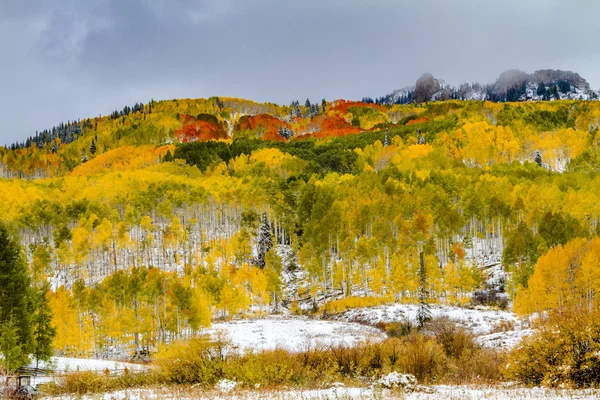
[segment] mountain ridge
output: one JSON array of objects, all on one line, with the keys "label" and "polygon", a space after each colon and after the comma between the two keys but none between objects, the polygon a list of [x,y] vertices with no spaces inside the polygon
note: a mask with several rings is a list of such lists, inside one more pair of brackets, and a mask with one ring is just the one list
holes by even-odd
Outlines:
[{"label": "mountain ridge", "polygon": [[[373,102],[384,105],[399,104],[406,104],[412,102],[436,101],[453,99],[460,100],[485,100],[495,102],[508,102],[564,100],[596,100],[600,98],[600,91],[591,89],[587,80],[577,73],[571,71],[547,69],[537,70],[530,74],[517,69],[510,69],[500,74],[494,83],[489,84],[471,83],[463,83],[458,86],[449,85],[442,79],[433,77],[430,73],[423,74],[414,85],[400,88],[374,100],[368,97],[362,99],[366,102]],[[419,89],[426,85],[437,86],[437,90],[431,92],[425,97],[418,95]]]}]

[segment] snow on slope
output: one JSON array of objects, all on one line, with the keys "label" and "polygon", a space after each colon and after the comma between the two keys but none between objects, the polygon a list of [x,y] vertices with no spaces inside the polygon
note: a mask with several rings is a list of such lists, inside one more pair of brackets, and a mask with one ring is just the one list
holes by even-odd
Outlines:
[{"label": "snow on slope", "polygon": [[477,337],[477,341],[482,345],[486,347],[494,348],[507,349],[511,349],[515,347],[520,343],[522,339],[536,332],[532,329],[519,329],[510,331],[500,332],[493,333]]},{"label": "snow on slope", "polygon": [[[515,346],[526,336],[530,335],[533,331],[527,327],[527,321],[521,320],[511,312],[483,308],[469,309],[451,306],[431,305],[430,310],[433,318],[441,318],[445,317],[463,327],[475,335],[480,343],[487,347],[494,347],[502,349],[509,349]],[[409,321],[415,323],[418,305],[412,304],[393,304],[395,305],[352,309],[337,315],[333,318],[338,321],[356,322],[365,324],[374,325],[380,322],[394,322]]]},{"label": "snow on slope", "polygon": [[[431,305],[429,306],[433,318],[437,318],[446,317],[456,322],[460,325],[466,328],[476,335],[480,335],[492,333],[497,325],[508,322],[520,327],[522,322],[513,313],[506,311],[494,310],[481,308],[475,309],[469,309],[451,306]],[[394,304],[394,305],[365,308],[351,309],[335,317],[335,320],[342,321],[365,323],[373,325],[379,322],[388,322],[411,321],[415,324],[418,307],[416,304]]]},{"label": "snow on slope", "polygon": [[228,339],[234,347],[244,351],[248,350],[257,351],[279,348],[283,348],[292,351],[302,351],[309,346],[313,347],[319,345],[338,345],[351,346],[367,340],[378,341],[385,339],[385,334],[375,328],[354,323],[332,321],[314,320],[303,318],[267,318],[269,319],[241,320],[214,324],[205,332],[216,338],[223,334]]}]

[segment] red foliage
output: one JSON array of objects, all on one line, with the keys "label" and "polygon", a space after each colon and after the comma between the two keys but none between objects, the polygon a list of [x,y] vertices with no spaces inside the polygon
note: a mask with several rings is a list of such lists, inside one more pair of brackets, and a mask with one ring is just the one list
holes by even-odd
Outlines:
[{"label": "red foliage", "polygon": [[429,118],[425,117],[422,118],[416,119],[414,119],[409,121],[405,124],[408,125],[417,124],[429,122]]},{"label": "red foliage", "polygon": [[267,114],[260,114],[253,116],[245,116],[241,117],[239,122],[235,125],[235,131],[256,130],[254,129],[262,128],[264,132],[262,138],[263,140],[278,141],[285,141],[286,139],[279,135],[278,132],[280,127],[286,127],[289,125],[277,118]]},{"label": "red foliage", "polygon": [[182,128],[174,132],[175,137],[181,142],[186,143],[186,142],[214,140],[221,139],[227,139],[229,134],[218,124],[203,120],[198,120],[192,116],[184,114],[180,115],[180,120],[183,124]]},{"label": "red foliage", "polygon": [[341,100],[337,100],[333,103],[333,107],[331,110],[340,112],[343,114],[349,113],[349,108],[356,107],[365,107],[372,108],[378,111],[382,111],[385,110],[385,107],[372,103],[368,103],[353,101]]},{"label": "red foliage", "polygon": [[345,136],[351,134],[357,134],[361,131],[359,127],[354,127],[349,123],[339,114],[329,114],[323,117],[320,122],[320,131],[315,133],[310,136],[318,138],[329,137],[338,137]]}]

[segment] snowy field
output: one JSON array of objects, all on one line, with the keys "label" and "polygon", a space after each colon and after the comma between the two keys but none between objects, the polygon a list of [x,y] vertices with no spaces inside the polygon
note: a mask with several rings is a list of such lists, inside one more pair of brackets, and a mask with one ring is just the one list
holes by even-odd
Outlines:
[{"label": "snowy field", "polygon": [[[333,321],[313,320],[305,318],[268,318],[262,319],[233,321],[214,324],[204,332],[216,339],[220,338],[228,340],[233,348],[243,351],[258,351],[278,348],[282,348],[290,351],[301,351],[321,345],[325,346],[336,345],[352,346],[367,341],[381,341],[387,336],[376,328],[354,323]],[[121,373],[126,369],[133,372],[145,370],[150,367],[145,365],[105,360],[53,357],[49,363],[40,362],[39,368],[53,370],[57,376],[67,372],[78,371],[90,371],[103,372],[108,369],[112,373]],[[35,385],[54,380],[54,376],[35,376],[32,381]],[[35,368],[34,362],[27,367]]]},{"label": "snowy field", "polygon": [[243,351],[249,350],[256,351],[279,348],[295,351],[299,351],[319,345],[337,345],[352,346],[363,341],[379,341],[385,339],[386,335],[376,328],[354,323],[336,321],[314,320],[306,318],[275,318],[235,321],[213,324],[207,331],[213,338],[224,337],[236,348]]},{"label": "snowy field", "polygon": [[[445,317],[465,328],[477,336],[480,343],[486,346],[507,349],[511,348],[518,344],[522,338],[534,332],[527,328],[527,323],[515,316],[512,312],[482,308],[470,309],[449,306],[431,305],[430,310],[433,318],[440,318]],[[412,304],[393,304],[395,305],[352,309],[337,315],[333,318],[338,321],[353,322],[374,325],[379,322],[394,322],[407,321],[416,322],[418,305]]]},{"label": "snowy field", "polygon": [[[32,376],[32,384],[37,385],[53,381],[55,377],[59,376],[66,373],[76,371],[87,371],[104,372],[108,369],[109,373],[122,373],[126,369],[133,372],[140,372],[149,368],[145,365],[105,360],[56,357],[52,357],[49,362],[39,362],[39,368],[54,371],[52,375],[46,375]],[[36,368],[35,361],[26,366],[29,368]]]},{"label": "snowy field", "polygon": [[[147,368],[145,365],[105,360],[58,357],[52,357],[50,362],[39,361],[39,368],[53,370],[58,373],[77,371],[104,371],[108,369],[110,371],[124,371],[126,368],[130,371],[141,371]],[[32,368],[36,368],[36,363],[34,361],[27,367]]]},{"label": "snowy field", "polygon": [[578,390],[530,388],[482,387],[452,386],[431,386],[424,392],[403,393],[384,390],[375,390],[368,388],[335,388],[319,390],[292,391],[236,391],[229,393],[223,393],[216,390],[208,391],[197,388],[171,388],[139,389],[79,397],[73,396],[56,397],[51,399],[69,400],[73,399],[96,400],[146,400],[163,399],[167,400],[218,399],[245,399],[290,400],[294,399],[309,400],[372,400],[391,399],[424,400],[442,399],[447,400],[472,400],[485,399],[492,400],[515,399],[527,399],[534,400],[541,399],[600,399],[600,390]]}]

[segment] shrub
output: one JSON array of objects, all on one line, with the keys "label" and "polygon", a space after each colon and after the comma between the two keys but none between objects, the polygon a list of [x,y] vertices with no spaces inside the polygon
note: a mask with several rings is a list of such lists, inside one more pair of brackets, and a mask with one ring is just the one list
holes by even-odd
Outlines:
[{"label": "shrub", "polygon": [[402,356],[399,362],[402,370],[415,376],[419,382],[434,382],[444,371],[446,362],[446,358],[442,347],[433,338],[427,337],[421,334],[413,334],[408,337],[404,347]]},{"label": "shrub", "polygon": [[448,318],[441,318],[433,321],[429,324],[429,328],[433,333],[437,343],[441,345],[446,356],[457,359],[461,357],[466,352],[471,353],[481,348],[481,346],[476,342],[474,337],[464,329],[451,322]]},{"label": "shrub", "polygon": [[193,339],[187,342],[176,342],[164,348],[160,349],[155,358],[156,363],[167,381],[178,384],[199,384],[209,386],[214,386],[224,375],[224,370],[227,359],[227,350],[225,344],[220,342],[212,342],[205,338]]},{"label": "shrub", "polygon": [[494,350],[485,348],[478,343],[473,335],[462,328],[453,323],[447,318],[442,318],[432,321],[427,327],[433,334],[437,343],[441,346],[447,359],[445,380],[449,382],[462,384],[467,383],[487,383],[496,382],[502,379],[501,367],[504,361],[504,355]]},{"label": "shrub", "polygon": [[510,354],[508,363],[505,372],[507,377],[528,385],[588,387],[600,385],[600,312],[588,313],[578,310],[571,310],[567,312],[554,313],[545,321],[541,322],[536,333],[525,339],[523,343]]},{"label": "shrub", "polygon": [[153,371],[149,371],[141,373],[126,373],[122,375],[107,375],[92,371],[77,371],[65,375],[49,383],[40,385],[40,391],[45,394],[50,395],[58,395],[66,393],[74,393],[78,395],[82,395],[88,393],[97,393],[120,390],[133,387],[140,387],[147,386],[163,382],[160,375]]},{"label": "shrub", "polygon": [[341,313],[349,309],[358,308],[379,306],[380,305],[386,304],[390,301],[386,298],[367,296],[368,297],[352,296],[330,301],[326,303],[319,308],[319,312],[326,315],[329,314],[336,314]]},{"label": "shrub", "polygon": [[408,336],[409,334],[417,329],[415,325],[411,321],[407,320],[402,321],[386,322],[378,322],[375,326],[383,331],[390,337],[394,337],[396,338]]},{"label": "shrub", "polygon": [[290,385],[297,387],[314,387],[341,381],[358,384],[393,373],[413,374],[419,382],[472,383],[491,382],[500,378],[499,365],[502,359],[495,351],[478,347],[468,334],[441,321],[432,327],[433,335],[414,332],[401,338],[392,338],[376,343],[363,343],[355,347],[333,346],[311,346],[297,353],[282,349],[269,350],[255,353],[239,353],[222,342],[214,343],[202,338],[173,343],[167,348],[162,348],[155,358],[156,370],[138,374],[127,374],[120,376],[108,376],[92,372],[77,372],[67,375],[56,383],[47,385],[43,391],[51,395],[74,393],[81,395],[87,393],[112,391],[163,383],[172,384],[198,385],[207,388],[213,388],[222,381],[235,382],[240,387],[252,388],[258,385],[264,388],[272,388]]}]

